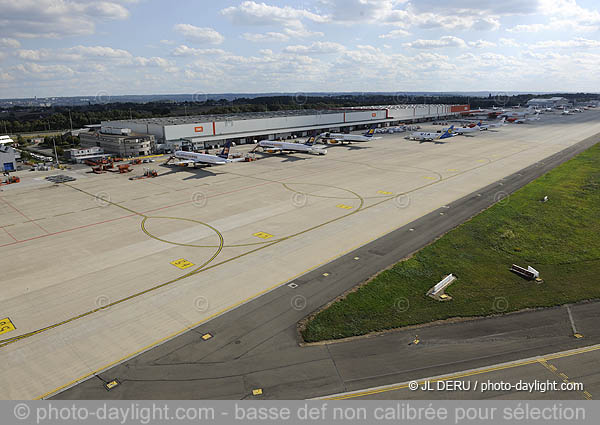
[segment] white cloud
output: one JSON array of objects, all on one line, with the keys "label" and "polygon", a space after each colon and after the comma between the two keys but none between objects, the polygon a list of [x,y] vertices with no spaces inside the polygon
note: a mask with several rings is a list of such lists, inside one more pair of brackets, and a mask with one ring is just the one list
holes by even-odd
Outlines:
[{"label": "white cloud", "polygon": [[180,45],[173,50],[172,55],[175,56],[195,56],[218,55],[223,55],[226,53],[224,50],[211,48],[212,49],[200,49],[189,47],[185,45]]},{"label": "white cloud", "polygon": [[336,53],[341,52],[345,50],[344,46],[338,43],[332,42],[315,42],[310,45],[299,45],[289,46],[284,49],[284,52],[288,53],[305,54],[325,54]]},{"label": "white cloud", "polygon": [[468,46],[465,41],[460,38],[452,36],[444,36],[437,40],[433,40],[419,39],[412,42],[402,44],[406,47],[421,49],[441,48],[448,47],[454,47],[463,48]]},{"label": "white cloud", "polygon": [[19,38],[34,38],[38,37],[51,38],[60,38],[68,36],[94,34],[96,23],[106,20],[122,20],[128,18],[130,14],[127,8],[119,3],[129,3],[124,0],[117,0],[96,2],[88,0],[0,0],[0,35],[8,35]]},{"label": "white cloud", "polygon": [[51,79],[66,79],[75,75],[75,71],[70,67],[63,65],[42,65],[34,63],[25,63],[23,64],[19,64],[14,68],[22,75],[24,75],[30,78],[46,80]]},{"label": "white cloud", "polygon": [[479,48],[485,48],[496,47],[497,45],[496,43],[480,39],[476,41],[468,42],[468,45],[472,47]]},{"label": "white cloud", "polygon": [[600,48],[600,40],[595,40],[580,38],[575,38],[570,40],[549,40],[541,41],[531,45],[530,47],[535,49],[556,48]]},{"label": "white cloud", "polygon": [[279,32],[268,32],[263,34],[257,33],[245,33],[241,36],[246,40],[254,42],[284,42],[289,40],[291,38],[287,35]]},{"label": "white cloud", "polygon": [[244,1],[238,6],[232,6],[221,10],[221,14],[227,17],[237,24],[242,25],[252,25],[261,26],[279,24],[286,26],[297,27],[303,26],[300,21],[304,19],[319,23],[323,23],[329,21],[328,17],[317,14],[301,8],[294,8],[289,6],[281,7],[269,5],[252,1]]},{"label": "white cloud", "polygon": [[411,34],[407,31],[402,29],[396,29],[389,32],[390,33],[380,35],[379,38],[384,39],[394,39],[408,36]]},{"label": "white cloud", "polygon": [[132,58],[132,54],[125,50],[102,46],[88,46],[78,45],[73,47],[60,49],[39,49],[35,50],[29,49],[23,49],[17,50],[15,54],[20,59],[30,61],[54,61],[75,62],[80,61],[86,58],[100,58],[104,60],[120,60]]},{"label": "white cloud", "polygon": [[11,38],[0,38],[0,47],[11,48],[19,48],[21,45],[19,41],[15,39]]},{"label": "white cloud", "polygon": [[515,39],[509,38],[500,38],[499,41],[500,46],[505,47],[511,47],[516,48],[520,47],[520,45]]},{"label": "white cloud", "polygon": [[152,57],[148,58],[144,57],[135,57],[133,60],[135,65],[146,67],[157,67],[164,68],[173,67],[173,63],[163,58],[159,57]]},{"label": "white cloud", "polygon": [[179,33],[185,36],[187,40],[198,43],[221,44],[224,40],[224,36],[215,30],[211,28],[205,27],[197,27],[193,25],[187,24],[178,24],[174,26],[174,30]]},{"label": "white cloud", "polygon": [[538,32],[546,30],[550,28],[551,27],[547,24],[543,24],[538,23],[534,24],[521,24],[507,29],[508,32],[514,32],[518,33],[523,32]]}]

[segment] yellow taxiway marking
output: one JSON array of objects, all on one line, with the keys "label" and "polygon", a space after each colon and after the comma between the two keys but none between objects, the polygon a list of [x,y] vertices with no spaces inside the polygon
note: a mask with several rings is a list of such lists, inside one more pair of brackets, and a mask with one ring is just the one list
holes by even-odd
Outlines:
[{"label": "yellow taxiway marking", "polygon": [[592,395],[587,391],[584,391],[583,393],[586,399],[590,400],[592,399]]},{"label": "yellow taxiway marking", "polygon": [[253,236],[263,239],[268,239],[272,237],[273,237],[273,235],[263,232],[256,232],[258,233],[254,233]]},{"label": "yellow taxiway marking", "polygon": [[182,258],[171,262],[171,264],[180,269],[184,270],[190,267],[194,266],[194,264],[187,260]]},{"label": "yellow taxiway marking", "polygon": [[348,209],[348,210],[353,208],[354,207],[343,204],[338,204],[337,207],[343,209]]},{"label": "yellow taxiway marking", "polygon": [[[433,382],[455,380],[466,377],[484,374],[496,371],[514,368],[538,363],[550,366],[546,361],[600,350],[600,345],[589,346],[589,347],[551,354],[545,356],[532,358],[514,362],[501,364],[489,367],[451,374],[437,377],[415,380],[419,386],[426,382]],[[368,396],[370,395],[393,391],[409,388],[409,382],[405,383],[392,385],[348,393],[339,394],[316,398],[319,400],[342,400]]]},{"label": "yellow taxiway marking", "polygon": [[460,170],[456,169],[449,169],[446,171],[451,172],[457,172]]},{"label": "yellow taxiway marking", "polygon": [[2,334],[10,332],[15,330],[16,329],[14,325],[9,318],[3,318],[5,319],[0,319],[0,334]]},{"label": "yellow taxiway marking", "polygon": [[437,178],[435,177],[429,176],[425,176],[424,179],[430,180],[434,180]]},{"label": "yellow taxiway marking", "polygon": [[487,160],[486,160],[481,159],[476,162],[483,163],[487,162]]},{"label": "yellow taxiway marking", "polygon": [[[273,290],[283,285],[340,257],[382,237],[398,229],[399,227],[394,229],[385,231],[380,234],[373,237],[334,255],[304,270],[289,278],[275,284],[268,288],[262,290],[255,294],[224,308],[208,317],[176,331],[149,344],[141,348],[129,353],[90,372],[80,376],[35,398],[36,400],[43,399],[61,391],[68,387],[121,363],[147,350],[155,347],[186,332],[191,329],[212,319],[232,310]],[[214,256],[204,265],[197,270],[202,272],[205,265],[208,265],[218,254],[224,245],[222,235],[214,229],[221,239],[221,244],[220,248]],[[357,196],[361,203],[358,209],[350,214],[363,210],[364,199],[352,191],[349,191]],[[146,218],[144,215],[117,204],[114,205]],[[437,183],[436,181],[410,191],[411,193]],[[63,184],[69,187],[87,194],[97,199],[97,197],[67,184]],[[177,279],[177,281],[196,274],[192,272]],[[525,148],[523,150],[507,156],[507,158],[525,151],[532,148]],[[482,165],[458,174],[459,175],[482,167]],[[600,349],[600,345],[598,348],[589,348],[588,351],[593,351]],[[326,222],[324,222],[317,228],[330,223]],[[381,202],[385,202],[394,198],[390,198]],[[10,343],[17,341],[18,339],[7,342]],[[312,227],[306,231],[315,230]],[[367,208],[380,204],[377,203]],[[254,250],[249,253],[255,252]]]},{"label": "yellow taxiway marking", "polygon": [[252,395],[254,396],[258,396],[263,394],[263,390],[259,388],[260,389],[253,389],[252,391]]},{"label": "yellow taxiway marking", "polygon": [[323,273],[324,278],[325,277],[328,277],[329,275],[329,273]]},{"label": "yellow taxiway marking", "polygon": [[376,192],[379,194],[386,195],[391,195],[394,193],[392,192],[380,190]]},{"label": "yellow taxiway marking", "polygon": [[207,340],[211,339],[213,336],[212,334],[208,333],[207,333],[203,335],[202,336],[201,338],[206,341]]}]

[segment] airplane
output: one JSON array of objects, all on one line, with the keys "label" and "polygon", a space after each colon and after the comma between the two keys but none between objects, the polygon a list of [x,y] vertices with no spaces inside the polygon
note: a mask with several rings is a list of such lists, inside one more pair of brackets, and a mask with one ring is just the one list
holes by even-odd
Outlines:
[{"label": "airplane", "polygon": [[540,120],[539,115],[540,114],[537,114],[533,117],[526,118],[520,119],[518,119],[513,122],[516,124],[521,124]]},{"label": "airplane", "polygon": [[341,142],[342,144],[345,142],[351,143],[354,142],[367,142],[373,140],[379,139],[379,137],[373,137],[377,128],[373,127],[370,130],[362,135],[335,133],[326,132],[319,135],[319,138],[326,140],[334,141],[334,143]]},{"label": "airplane", "polygon": [[481,129],[479,126],[475,125],[472,127],[456,127],[452,126],[453,130],[453,133],[461,135],[467,133],[479,132]]},{"label": "airplane", "polygon": [[476,125],[479,126],[480,130],[484,131],[489,129],[492,128],[497,128],[501,127],[505,125],[505,118],[503,118],[500,122],[496,123],[493,123],[483,124],[481,121]]},{"label": "airplane", "polygon": [[173,159],[177,159],[180,161],[175,163],[175,165],[186,165],[193,164],[195,167],[197,164],[216,165],[223,165],[228,163],[244,161],[244,158],[229,158],[231,147],[235,145],[233,142],[227,141],[223,147],[222,151],[217,155],[205,154],[186,151],[177,151],[165,162],[167,163]]},{"label": "airplane", "polygon": [[266,140],[260,141],[254,149],[261,148],[265,151],[270,152],[300,152],[321,155],[327,155],[327,150],[314,145],[318,137],[311,136],[305,143],[299,143],[279,141],[274,141]]},{"label": "airplane", "polygon": [[409,140],[426,141],[432,141],[444,139],[449,138],[454,136],[453,131],[454,127],[453,125],[443,133],[439,132],[415,132],[405,137],[405,139]]},{"label": "airplane", "polygon": [[561,115],[571,115],[574,114],[570,111],[566,109],[562,109],[564,110],[561,113]]},{"label": "airplane", "polygon": [[581,110],[582,109],[576,108],[571,111],[573,112],[584,112]]}]

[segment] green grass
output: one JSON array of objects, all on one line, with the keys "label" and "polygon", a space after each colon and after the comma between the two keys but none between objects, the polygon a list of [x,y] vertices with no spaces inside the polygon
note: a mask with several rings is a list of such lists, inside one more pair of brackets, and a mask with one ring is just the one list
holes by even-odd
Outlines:
[{"label": "green grass", "polygon": [[[495,205],[421,250],[412,257],[379,274],[368,283],[317,314],[305,324],[302,334],[306,342],[341,338],[456,317],[482,316],[536,307],[547,307],[589,299],[600,299],[600,145],[596,145],[514,193],[507,201]],[[425,295],[428,290],[450,272],[459,278],[445,291],[455,299],[448,302],[438,302]],[[526,267],[530,265],[539,270],[544,283],[527,282],[507,270],[514,263]],[[547,204],[539,201],[546,195],[550,198]]]}]

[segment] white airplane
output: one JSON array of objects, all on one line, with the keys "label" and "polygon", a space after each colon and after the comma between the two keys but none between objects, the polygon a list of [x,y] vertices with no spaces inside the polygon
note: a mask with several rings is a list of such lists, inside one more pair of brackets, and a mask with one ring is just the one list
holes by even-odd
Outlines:
[{"label": "white airplane", "polygon": [[449,138],[454,136],[453,132],[454,126],[453,125],[443,133],[441,132],[415,132],[405,137],[405,139],[409,140],[426,141],[432,141],[444,139]]},{"label": "white airplane", "polygon": [[523,124],[529,122],[537,121],[540,120],[539,114],[537,114],[533,117],[526,118],[515,120],[514,123],[517,124]]},{"label": "white airplane", "polygon": [[229,158],[230,150],[234,143],[227,141],[221,152],[217,155],[205,154],[186,151],[176,151],[173,156],[168,159],[167,163],[173,159],[179,160],[175,165],[186,165],[193,164],[194,166],[198,164],[217,165],[223,165],[228,163],[244,161],[244,158]]},{"label": "white airplane", "polygon": [[483,124],[481,121],[476,125],[479,126],[480,130],[484,131],[489,129],[492,128],[498,128],[503,126],[506,125],[505,122],[506,121],[504,117],[500,122],[496,123],[491,123]]},{"label": "white airplane", "polygon": [[454,127],[453,125],[453,133],[461,135],[467,133],[471,133],[478,132],[481,130],[479,126],[475,125],[474,127]]},{"label": "white airplane", "polygon": [[319,137],[326,141],[331,141],[344,143],[345,142],[351,143],[352,142],[367,142],[373,140],[379,139],[379,137],[373,137],[376,130],[374,126],[367,132],[362,135],[349,134],[337,133],[332,133],[328,132],[320,134]]},{"label": "white airplane", "polygon": [[313,136],[304,143],[300,143],[277,141],[263,140],[258,143],[255,149],[260,148],[268,152],[299,152],[322,155],[327,154],[327,150],[314,145],[316,138]]},{"label": "white airplane", "polygon": [[574,114],[570,111],[566,109],[562,109],[564,110],[561,113],[561,115],[571,115]]},{"label": "white airplane", "polygon": [[580,109],[578,108],[576,108],[572,110],[574,111],[572,112],[584,112]]}]

